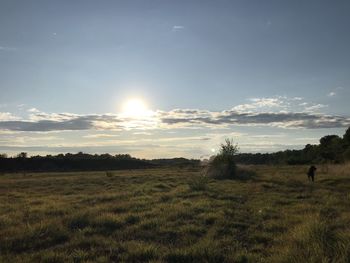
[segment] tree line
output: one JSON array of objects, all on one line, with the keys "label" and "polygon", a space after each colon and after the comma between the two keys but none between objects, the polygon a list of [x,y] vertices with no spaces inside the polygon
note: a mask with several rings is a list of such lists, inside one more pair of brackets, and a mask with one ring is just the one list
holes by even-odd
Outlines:
[{"label": "tree line", "polygon": [[299,164],[310,164],[333,163],[343,163],[350,160],[350,126],[342,137],[335,135],[327,135],[321,138],[318,145],[307,144],[302,150],[290,150],[280,151],[273,153],[242,153],[235,155],[235,162],[243,164],[292,164],[290,165]]},{"label": "tree line", "polygon": [[27,152],[23,152],[14,157],[9,157],[5,154],[0,154],[0,172],[35,172],[84,171],[102,171],[126,169],[142,169],[163,166],[194,166],[199,164],[199,160],[191,160],[183,158],[161,159],[148,160],[135,158],[127,154],[122,154],[112,155],[107,153],[105,154],[89,154],[81,152],[74,154],[70,153],[64,154],[40,156],[34,156],[28,157]]},{"label": "tree line", "polygon": [[[115,155],[107,154],[89,154],[81,152],[74,154],[70,153],[64,154],[28,157],[27,152],[23,152],[14,157],[9,157],[5,154],[0,154],[0,172],[15,172],[30,171],[34,172],[47,171],[102,171],[124,169],[140,169],[156,167],[173,166],[181,167],[182,166],[199,166],[200,160],[182,158],[160,159],[156,159],[150,160],[134,158],[128,154],[119,154]],[[321,138],[318,145],[307,144],[302,150],[288,150],[271,153],[235,153],[233,158],[235,163],[242,164],[289,164],[293,165],[297,164],[342,163],[350,159],[350,128],[348,128],[343,136],[333,135],[328,135]]]}]

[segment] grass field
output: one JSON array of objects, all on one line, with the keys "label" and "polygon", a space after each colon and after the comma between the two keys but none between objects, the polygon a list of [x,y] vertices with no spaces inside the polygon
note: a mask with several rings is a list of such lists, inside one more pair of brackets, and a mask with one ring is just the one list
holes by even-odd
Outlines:
[{"label": "grass field", "polygon": [[252,178],[240,181],[204,179],[199,169],[179,168],[101,172],[67,173],[10,174],[0,175],[0,262],[318,262],[349,262],[350,252],[350,181],[349,166],[332,166],[327,169],[319,169],[315,183],[308,182],[306,175],[307,166],[284,166],[278,167],[254,166],[249,168],[257,174]]}]

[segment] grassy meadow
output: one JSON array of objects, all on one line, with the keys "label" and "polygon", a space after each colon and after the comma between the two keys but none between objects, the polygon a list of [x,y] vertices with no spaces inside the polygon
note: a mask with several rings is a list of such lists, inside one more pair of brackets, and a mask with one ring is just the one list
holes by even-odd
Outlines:
[{"label": "grassy meadow", "polygon": [[247,167],[256,174],[244,180],[218,180],[203,178],[201,170],[196,168],[179,168],[73,173],[0,174],[0,262],[319,262],[349,262],[350,250],[350,166],[340,166],[319,167],[315,184],[307,181],[307,166],[255,166]]}]

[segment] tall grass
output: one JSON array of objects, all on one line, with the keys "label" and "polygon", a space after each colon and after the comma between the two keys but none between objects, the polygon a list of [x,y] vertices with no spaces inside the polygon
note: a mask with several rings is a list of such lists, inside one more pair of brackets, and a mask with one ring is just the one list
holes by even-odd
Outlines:
[{"label": "tall grass", "polygon": [[129,171],[118,171],[118,175],[106,176],[106,172],[74,173],[44,173],[27,176],[20,174],[8,174],[0,176],[0,262],[348,262],[350,230],[349,196],[350,178],[347,171],[349,166],[329,166],[328,173],[318,172],[315,184],[308,182],[306,175],[307,166],[257,166],[245,167],[240,174],[241,167],[237,166],[237,175],[241,174],[248,180],[215,180],[202,176],[201,169],[161,169]]}]

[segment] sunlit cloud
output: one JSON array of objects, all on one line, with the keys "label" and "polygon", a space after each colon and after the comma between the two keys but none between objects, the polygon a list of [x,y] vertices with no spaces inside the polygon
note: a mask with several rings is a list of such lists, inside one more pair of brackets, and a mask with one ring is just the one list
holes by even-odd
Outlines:
[{"label": "sunlit cloud", "polygon": [[[189,129],[199,129],[210,128],[227,129],[232,126],[265,126],[282,128],[286,129],[295,128],[311,129],[328,128],[338,128],[350,126],[350,120],[349,116],[340,116],[321,113],[321,110],[327,107],[327,105],[303,102],[298,98],[274,97],[276,98],[256,98],[250,99],[250,103],[235,106],[231,109],[220,111],[215,111],[195,109],[176,109],[168,111],[152,111],[151,114],[145,114],[137,116],[129,116],[124,113],[116,114],[93,114],[81,115],[70,113],[47,113],[39,111],[35,108],[29,109],[29,113],[28,118],[20,118],[8,112],[0,113],[0,130],[45,132],[50,131],[67,131],[84,130],[117,131],[138,130],[142,132],[149,130],[166,130],[186,128]],[[298,111],[293,111],[296,107]]]},{"label": "sunlit cloud", "polygon": [[328,105],[320,104],[314,104],[316,105],[307,106],[305,109],[305,111],[310,112],[317,112],[322,109],[328,107]]},{"label": "sunlit cloud", "polygon": [[0,122],[5,121],[12,121],[17,120],[20,118],[16,116],[9,112],[0,112]]},{"label": "sunlit cloud", "polygon": [[119,137],[119,135],[113,134],[87,134],[89,135],[84,135],[83,138],[94,139],[98,139],[100,138],[104,139],[113,138]]},{"label": "sunlit cloud", "polygon": [[32,113],[36,113],[41,112],[36,108],[31,108],[27,110],[28,112]]}]

